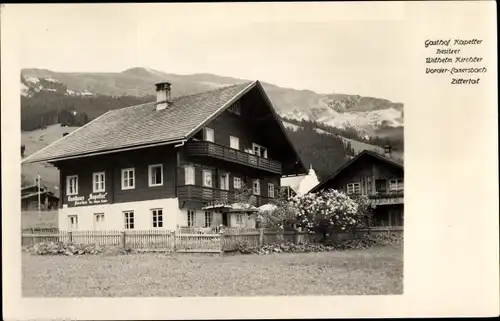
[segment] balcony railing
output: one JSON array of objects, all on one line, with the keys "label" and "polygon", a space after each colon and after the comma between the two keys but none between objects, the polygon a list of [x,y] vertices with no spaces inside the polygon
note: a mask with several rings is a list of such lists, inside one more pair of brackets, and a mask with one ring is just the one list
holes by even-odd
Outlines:
[{"label": "balcony railing", "polygon": [[264,158],[225,146],[205,141],[191,141],[186,144],[186,150],[189,155],[198,156],[208,156],[245,165],[264,170],[278,174],[282,174],[282,167],[280,162]]},{"label": "balcony railing", "polygon": [[[207,203],[214,202],[218,202],[230,204],[236,202],[236,196],[234,191],[225,190],[214,188],[205,187],[192,185],[186,185],[182,186],[178,186],[178,197],[180,201],[201,201]],[[257,207],[266,204],[270,202],[271,198],[263,196],[258,195],[254,195],[251,198],[255,200],[253,205]]]},{"label": "balcony railing", "polygon": [[399,204],[403,204],[404,202],[404,193],[403,189],[398,191],[386,192],[379,192],[375,194],[371,195],[369,195],[369,197],[373,205],[384,205]]}]

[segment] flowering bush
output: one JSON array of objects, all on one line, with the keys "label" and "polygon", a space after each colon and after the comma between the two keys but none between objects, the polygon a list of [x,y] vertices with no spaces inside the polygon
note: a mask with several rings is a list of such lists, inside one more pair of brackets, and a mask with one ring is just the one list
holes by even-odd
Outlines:
[{"label": "flowering bush", "polygon": [[333,189],[325,190],[318,193],[311,193],[300,196],[295,196],[291,198],[289,205],[297,209],[296,220],[297,226],[309,229],[309,231],[320,233],[325,241],[330,230],[349,231],[357,227],[365,227],[370,225],[370,220],[372,209],[371,204],[366,196],[355,196],[352,198],[341,192]]},{"label": "flowering bush", "polygon": [[358,219],[358,223],[355,227],[362,227],[366,228],[372,226],[373,210],[375,209],[375,205],[372,204],[369,199],[366,195],[354,195],[349,197],[358,204],[358,213],[357,217]]}]

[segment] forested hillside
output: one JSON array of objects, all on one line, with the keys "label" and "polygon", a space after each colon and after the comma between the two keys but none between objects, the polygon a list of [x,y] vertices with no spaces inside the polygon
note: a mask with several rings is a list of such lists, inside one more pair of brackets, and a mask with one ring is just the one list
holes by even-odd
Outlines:
[{"label": "forested hillside", "polygon": [[[403,127],[381,127],[379,130],[378,136],[365,137],[352,127],[340,128],[333,127],[320,122],[305,120],[298,120],[285,117],[282,117],[282,120],[288,123],[312,130],[317,129],[333,135],[336,135],[361,142],[382,147],[387,144],[391,145],[394,150],[399,151],[404,151],[404,144]],[[393,134],[386,134],[390,131]],[[395,132],[399,133],[396,135],[393,133]]]},{"label": "forested hillside", "polygon": [[152,96],[137,97],[133,96],[121,96],[115,97],[102,95],[82,96],[69,96],[53,91],[42,91],[29,96],[21,96],[21,130],[28,131],[46,127],[55,124],[62,124],[68,126],[81,126],[89,121],[110,110],[121,108],[153,101],[156,99]]},{"label": "forested hillside", "polygon": [[304,127],[295,130],[287,128],[288,134],[291,140],[299,154],[303,162],[307,166],[312,165],[320,181],[325,178],[336,170],[348,160],[348,156],[354,156],[354,152],[349,145],[345,146],[341,138],[334,136],[317,133],[313,128]]}]

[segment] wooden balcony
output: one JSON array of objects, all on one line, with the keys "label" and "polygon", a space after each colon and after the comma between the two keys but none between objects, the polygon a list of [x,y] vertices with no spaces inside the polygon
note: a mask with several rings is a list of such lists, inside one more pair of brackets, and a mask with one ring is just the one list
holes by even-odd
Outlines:
[{"label": "wooden balcony", "polygon": [[385,205],[400,204],[404,204],[404,191],[400,190],[402,191],[388,192],[380,192],[376,194],[370,195],[369,196],[370,199],[373,205]]},{"label": "wooden balcony", "polygon": [[[231,191],[192,185],[185,185],[183,186],[178,186],[178,199],[181,201],[200,201],[206,203],[214,202],[218,202],[230,204],[236,202],[235,192]],[[262,205],[270,203],[271,198],[263,196],[257,195],[252,195],[254,200],[252,205],[258,207]]]},{"label": "wooden balcony", "polygon": [[282,174],[282,166],[280,162],[264,158],[225,146],[205,141],[191,141],[186,143],[186,151],[189,155],[196,156],[207,156],[248,166],[278,174]]}]

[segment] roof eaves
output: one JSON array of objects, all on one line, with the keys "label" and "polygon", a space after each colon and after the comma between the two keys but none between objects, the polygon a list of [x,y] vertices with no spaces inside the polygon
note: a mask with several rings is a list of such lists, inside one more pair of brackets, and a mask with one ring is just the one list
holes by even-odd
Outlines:
[{"label": "roof eaves", "polygon": [[126,146],[121,148],[98,151],[87,153],[82,153],[60,157],[44,158],[33,161],[23,161],[22,164],[34,163],[41,162],[53,162],[93,156],[109,154],[126,151],[139,149],[160,146],[169,145],[182,142],[185,138],[181,137],[180,138],[167,141],[162,141],[145,144]]}]

